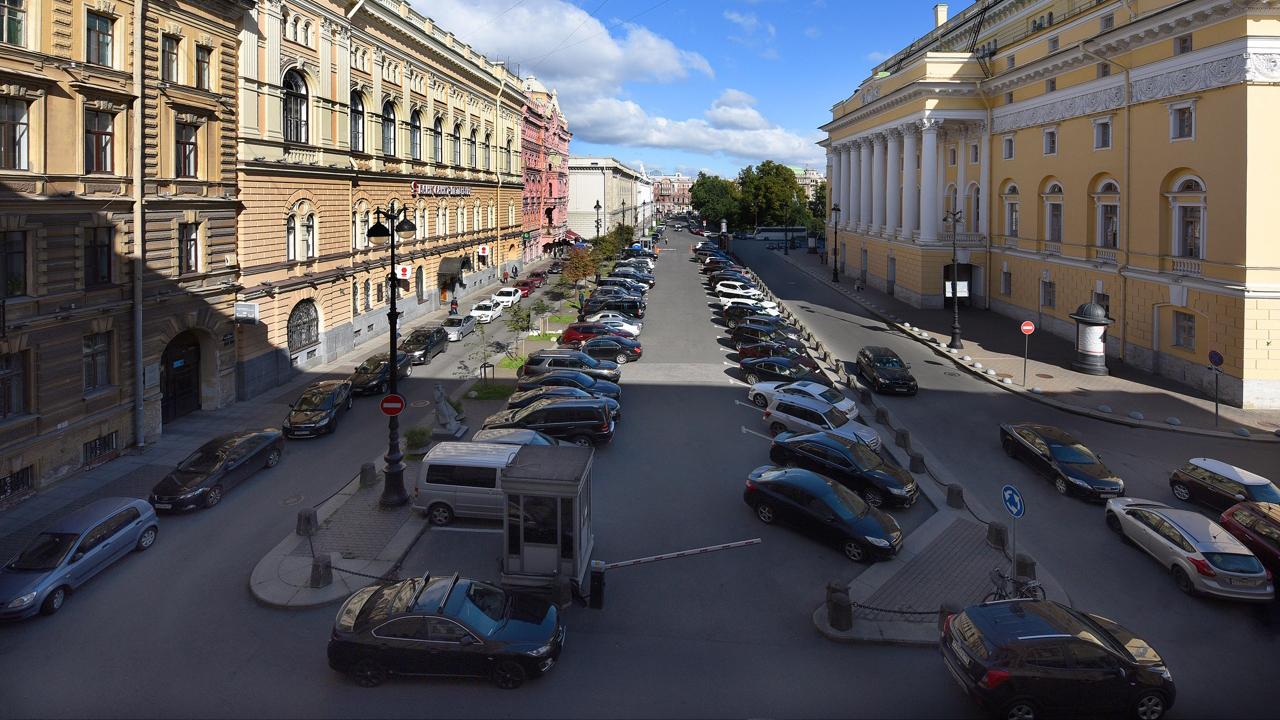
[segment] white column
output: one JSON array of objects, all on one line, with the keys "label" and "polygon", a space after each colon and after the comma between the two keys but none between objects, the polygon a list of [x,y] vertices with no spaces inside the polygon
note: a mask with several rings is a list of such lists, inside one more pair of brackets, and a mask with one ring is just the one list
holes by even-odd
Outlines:
[{"label": "white column", "polygon": [[[839,159],[838,148],[831,146],[827,152],[827,168],[828,192],[831,204],[838,203],[837,196],[837,191],[839,184],[838,170],[839,166]],[[831,218],[827,217],[828,223]]]},{"label": "white column", "polygon": [[900,153],[900,143],[901,133],[894,127],[887,132],[886,209],[885,231],[887,236],[892,237],[896,235],[901,223],[901,206],[902,188],[901,183],[902,157]]},{"label": "white column", "polygon": [[953,210],[958,209],[962,211],[961,221],[956,229],[963,232],[969,221],[967,207],[967,172],[969,135],[967,127],[962,126],[958,134],[957,143],[957,170],[956,181],[957,195],[956,206]]},{"label": "white column", "polygon": [[872,173],[872,163],[873,151],[869,137],[862,143],[860,156],[859,209],[859,225],[864,231],[869,230],[872,223],[872,188],[873,184]]},{"label": "white column", "polygon": [[859,203],[861,179],[861,145],[859,141],[853,141],[846,146],[847,152],[845,159],[845,174],[848,179],[841,202],[843,223],[844,228],[852,230],[859,226]]},{"label": "white column", "polygon": [[988,127],[985,122],[978,125],[979,133],[979,168],[978,172],[979,190],[979,200],[974,206],[978,208],[979,218],[977,231],[989,237],[989,217],[996,205],[991,200],[989,191],[990,161],[990,147],[991,139]]},{"label": "white column", "polygon": [[885,204],[886,192],[885,181],[886,151],[886,136],[882,133],[878,133],[874,136],[872,160],[872,220],[873,232],[880,234],[885,226]]},{"label": "white column", "polygon": [[[265,12],[262,5],[254,10],[244,10],[243,15],[243,24],[240,34],[239,63],[239,73],[242,79],[239,84],[239,131],[241,139],[252,139],[260,137],[259,109],[257,83],[259,76],[257,22],[252,18],[255,13],[261,18]],[[244,82],[244,78],[254,82]]]},{"label": "white column", "polygon": [[920,238],[921,243],[936,242],[938,235],[938,227],[941,213],[939,203],[938,179],[939,175],[938,138],[939,121],[935,119],[926,119],[921,122],[921,131],[923,136],[921,155],[921,183]]},{"label": "white column", "polygon": [[902,223],[902,234],[906,240],[911,241],[913,233],[919,226],[919,205],[917,191],[917,180],[916,157],[918,152],[919,134],[920,130],[918,125],[914,122],[903,126],[902,130],[904,138],[903,144],[902,203],[903,208]]},{"label": "white column", "polygon": [[[344,23],[335,22],[332,27],[336,50],[337,76],[337,86],[333,95],[334,101],[346,107],[350,99],[351,81],[350,46],[350,31],[348,26]],[[336,141],[335,145],[340,149],[349,149],[350,137],[350,112],[340,112],[337,118]]]}]

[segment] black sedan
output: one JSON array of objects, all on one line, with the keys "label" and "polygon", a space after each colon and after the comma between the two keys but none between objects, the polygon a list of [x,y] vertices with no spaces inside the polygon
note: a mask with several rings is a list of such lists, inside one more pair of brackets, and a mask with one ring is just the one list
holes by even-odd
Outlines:
[{"label": "black sedan", "polygon": [[413,364],[428,364],[434,356],[444,353],[449,343],[448,332],[442,327],[436,327],[415,329],[406,340],[402,341],[399,349],[411,355]]},{"label": "black sedan", "polygon": [[579,350],[596,359],[613,361],[619,365],[639,360],[642,355],[642,345],[638,340],[612,335],[594,337],[588,340],[570,344],[574,349]]},{"label": "black sedan", "polygon": [[877,392],[891,392],[914,395],[918,392],[918,386],[916,381],[909,371],[910,366],[906,363],[892,350],[886,347],[868,346],[859,351],[856,363],[858,371],[866,382]]},{"label": "black sedan", "polygon": [[210,440],[185,459],[153,488],[148,501],[158,510],[182,510],[200,507],[211,508],[220,502],[225,493],[255,474],[259,469],[275,467],[281,458],[283,447],[283,436],[280,430],[269,428],[223,435]]},{"label": "black sedan", "polygon": [[800,434],[784,432],[774,436],[770,449],[770,460],[778,465],[793,466],[811,470],[836,481],[860,494],[873,508],[891,504],[906,507],[911,506],[919,498],[919,489],[912,476],[901,468],[889,465],[873,450],[863,443],[857,443],[829,433],[821,432]]},{"label": "black sedan", "polygon": [[1053,482],[1056,489],[1061,495],[1076,494],[1088,499],[1104,501],[1110,498],[1124,495],[1124,482],[1101,463],[1101,458],[1064,431],[1051,426],[1032,424],[1002,424],[1000,428],[1000,441],[1005,452],[1011,458],[1022,459]]},{"label": "black sedan", "polygon": [[793,382],[803,380],[813,381],[829,387],[833,386],[832,382],[825,374],[808,369],[798,360],[788,357],[775,356],[760,358],[745,358],[740,360],[739,365],[745,382],[751,386],[759,382],[774,380]]},{"label": "black sedan", "polygon": [[839,547],[849,559],[857,562],[892,558],[902,546],[902,531],[892,516],[868,504],[855,493],[842,485],[808,470],[767,465],[753,469],[746,482],[743,498],[763,523],[771,524],[780,520],[790,523]]},{"label": "black sedan", "polygon": [[535,376],[525,376],[517,379],[516,390],[523,391],[542,387],[561,386],[576,387],[599,397],[609,398],[620,401],[621,389],[619,385],[608,381],[595,379],[581,372],[564,370],[558,370]]},{"label": "black sedan", "polygon": [[[384,352],[372,356],[356,367],[354,372],[349,381],[355,394],[384,394],[388,391],[389,373],[390,368],[388,363],[389,353]],[[409,377],[412,373],[412,356],[402,351],[397,351],[397,378]]]},{"label": "black sedan", "polygon": [[454,576],[411,578],[393,584],[372,585],[356,592],[345,601],[335,620],[327,651],[330,668],[354,676],[363,687],[378,686],[392,674],[406,675],[490,678],[501,689],[515,689],[527,679],[545,673],[558,661],[566,634],[555,605],[535,596],[506,591],[494,585]]},{"label": "black sedan", "polygon": [[569,386],[547,386],[524,391],[519,391],[511,395],[508,400],[507,409],[520,409],[544,399],[560,399],[564,398],[583,399],[597,398],[603,400],[610,411],[611,417],[616,421],[620,421],[620,403],[612,398],[598,396],[580,388]]},{"label": "black sedan", "polygon": [[304,389],[298,400],[291,404],[291,410],[284,420],[283,431],[286,436],[292,438],[309,437],[336,432],[340,417],[353,407],[351,381],[335,380],[316,382]]},{"label": "black sedan", "polygon": [[760,342],[779,341],[783,339],[790,339],[803,342],[803,338],[799,330],[784,323],[765,323],[760,321],[758,316],[751,316],[733,327],[729,333],[729,337],[736,347]]}]

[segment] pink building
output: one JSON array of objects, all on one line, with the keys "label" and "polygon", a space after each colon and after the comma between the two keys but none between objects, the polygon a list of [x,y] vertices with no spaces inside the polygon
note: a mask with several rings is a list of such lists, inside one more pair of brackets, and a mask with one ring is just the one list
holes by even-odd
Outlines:
[{"label": "pink building", "polygon": [[525,234],[523,260],[526,265],[545,255],[556,252],[567,245],[565,238],[568,221],[568,170],[569,142],[572,137],[554,91],[550,92],[532,75],[525,79],[524,86],[528,101],[524,108],[522,131],[522,143],[524,164],[523,227]]}]

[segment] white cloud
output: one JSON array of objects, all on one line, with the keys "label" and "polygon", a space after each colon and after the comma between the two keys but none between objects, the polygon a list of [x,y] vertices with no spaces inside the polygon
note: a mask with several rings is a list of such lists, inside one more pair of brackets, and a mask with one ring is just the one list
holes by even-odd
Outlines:
[{"label": "white cloud", "polygon": [[712,126],[719,129],[734,129],[755,130],[769,127],[769,122],[753,107],[756,103],[756,99],[747,93],[733,89],[726,89],[704,114]]},{"label": "white cloud", "polygon": [[822,33],[819,27],[813,26],[808,26],[803,31],[805,36],[812,39],[820,37]]},{"label": "white cloud", "polygon": [[750,48],[759,48],[759,57],[770,60],[777,59],[779,55],[774,43],[777,33],[776,27],[771,23],[763,22],[753,13],[741,13],[731,10],[727,10],[722,13],[724,18],[739,29],[740,33],[727,37],[730,41]]},{"label": "white cloud", "polygon": [[738,26],[744,33],[749,34],[753,33],[760,25],[759,20],[754,13],[747,13],[745,14],[730,10],[725,10],[722,16],[730,22]]},{"label": "white cloud", "polygon": [[865,55],[866,60],[877,63],[881,62],[891,57],[891,53],[879,51],[872,51]]}]

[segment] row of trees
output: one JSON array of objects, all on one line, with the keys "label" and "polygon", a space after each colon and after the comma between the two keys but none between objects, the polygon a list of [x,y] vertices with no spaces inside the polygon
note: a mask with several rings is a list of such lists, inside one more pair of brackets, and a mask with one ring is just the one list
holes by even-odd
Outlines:
[{"label": "row of trees", "polygon": [[757,166],[747,166],[741,170],[736,180],[729,180],[700,173],[691,188],[690,195],[692,208],[712,227],[724,218],[731,228],[746,229],[764,226],[803,226],[816,233],[822,232],[826,210],[826,183],[821,184],[812,200],[808,200],[793,171],[788,167],[772,161],[766,161]]}]

